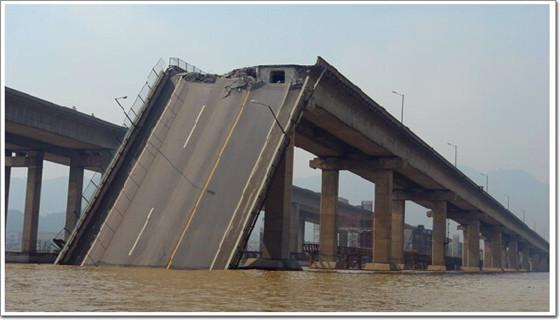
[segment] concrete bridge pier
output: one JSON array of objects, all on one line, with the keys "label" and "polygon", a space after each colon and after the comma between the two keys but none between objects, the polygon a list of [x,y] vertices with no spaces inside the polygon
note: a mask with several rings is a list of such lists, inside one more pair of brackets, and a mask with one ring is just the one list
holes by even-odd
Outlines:
[{"label": "concrete bridge pier", "polygon": [[435,201],[433,206],[433,210],[428,214],[432,216],[433,223],[432,234],[432,264],[428,266],[428,271],[446,271],[445,254],[446,230],[447,208],[447,201]]},{"label": "concrete bridge pier", "polygon": [[37,243],[40,201],[42,178],[43,162],[44,154],[40,151],[29,151],[26,158],[28,170],[27,179],[25,207],[22,240],[22,252],[29,253],[35,253],[37,248]]},{"label": "concrete bridge pier", "polygon": [[374,171],[375,193],[375,198],[373,222],[373,253],[372,262],[365,265],[365,269],[370,270],[380,271],[399,270],[396,265],[392,262],[392,256],[391,252],[392,246],[392,225],[393,203],[393,170],[388,169]]},{"label": "concrete bridge pier", "polygon": [[292,202],[291,209],[291,218],[290,223],[291,221],[290,234],[290,252],[302,252],[304,240],[305,228],[305,220],[301,217],[300,210],[300,204]]},{"label": "concrete bridge pier", "polygon": [[480,271],[480,255],[479,257],[480,246],[479,242],[480,238],[480,220],[476,219],[469,219],[466,225],[466,230],[464,230],[463,253],[463,265],[461,269],[463,271],[473,272]]},{"label": "concrete bridge pier", "polygon": [[499,272],[503,271],[502,266],[502,233],[498,227],[492,227],[480,232],[484,235],[484,252],[483,267],[482,271],[489,272]]},{"label": "concrete bridge pier", "polygon": [[[11,167],[9,166],[5,166],[4,170],[5,184],[5,223],[7,223],[8,205],[9,193],[11,177]],[[6,151],[5,154],[6,157],[12,157],[12,152],[10,151]],[[6,229],[6,224],[5,227]]]},{"label": "concrete bridge pier", "polygon": [[524,243],[524,247],[521,250],[521,270],[519,271],[526,271],[524,272],[530,271],[529,256],[529,249]]},{"label": "concrete bridge pier", "polygon": [[69,238],[77,223],[81,212],[82,200],[82,192],[84,177],[84,166],[79,162],[79,158],[75,156],[71,158],[70,162],[69,179],[68,187],[67,206],[64,239],[65,241]]},{"label": "concrete bridge pier", "polygon": [[538,271],[537,268],[539,260],[539,256],[537,252],[531,250],[529,258],[530,270],[531,271],[533,272]]},{"label": "concrete bridge pier", "polygon": [[404,269],[405,262],[404,257],[404,237],[405,215],[405,200],[393,200],[392,207],[392,224],[391,233],[392,231],[391,239],[392,237],[391,246],[391,260],[400,270]]},{"label": "concrete bridge pier", "polygon": [[519,267],[519,257],[518,244],[517,240],[513,239],[510,239],[508,243],[507,252],[507,259],[508,265],[506,269],[503,271],[518,271]]},{"label": "concrete bridge pier", "polygon": [[290,143],[280,161],[271,181],[265,202],[265,211],[262,254],[261,258],[254,260],[247,260],[245,268],[276,270],[301,270],[301,266],[295,261],[290,259],[290,241],[292,229],[292,212],[291,200],[293,169],[293,159],[294,147],[292,134]]},{"label": "concrete bridge pier", "polygon": [[319,251],[318,260],[313,263],[312,267],[319,268],[333,269],[337,267],[337,206],[338,198],[339,176],[339,170],[335,169],[322,169],[321,189],[320,212],[320,228]]}]

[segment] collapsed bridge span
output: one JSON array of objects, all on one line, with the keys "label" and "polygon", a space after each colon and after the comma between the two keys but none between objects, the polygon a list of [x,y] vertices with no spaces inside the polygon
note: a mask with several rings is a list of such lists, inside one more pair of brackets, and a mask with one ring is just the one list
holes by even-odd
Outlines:
[{"label": "collapsed bridge span", "polygon": [[290,142],[289,134],[294,128],[310,95],[309,78],[316,68],[296,66],[262,66],[237,70],[223,77],[187,72],[174,67],[167,70],[151,96],[149,102],[130,133],[134,138],[128,139],[106,176],[98,192],[59,258],[58,263],[66,264],[159,267],[183,269],[202,269],[227,268],[237,256],[258,212],[262,208],[266,189],[283,151]]}]

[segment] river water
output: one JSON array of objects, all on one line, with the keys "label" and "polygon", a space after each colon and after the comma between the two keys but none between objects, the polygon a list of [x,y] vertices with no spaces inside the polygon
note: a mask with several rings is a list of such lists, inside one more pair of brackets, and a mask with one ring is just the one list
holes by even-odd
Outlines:
[{"label": "river water", "polygon": [[310,271],[292,272],[246,270],[201,271],[136,268],[83,267],[28,264],[5,264],[5,312],[56,312],[130,312],[134,313],[149,312],[202,312],[262,312],[359,312],[364,313],[392,312],[405,313],[409,312],[432,313],[442,312],[461,313],[519,312],[525,315],[550,312],[549,289],[549,273],[463,273],[459,272],[439,273],[420,272],[380,273],[357,271],[319,272]]}]

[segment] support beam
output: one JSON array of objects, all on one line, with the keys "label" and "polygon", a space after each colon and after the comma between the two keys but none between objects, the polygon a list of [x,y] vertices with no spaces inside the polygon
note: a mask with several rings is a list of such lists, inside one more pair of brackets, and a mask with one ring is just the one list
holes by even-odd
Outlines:
[{"label": "support beam", "polygon": [[467,250],[464,256],[466,259],[466,264],[464,261],[462,270],[472,272],[480,271],[479,262],[480,264],[480,246],[479,242],[480,224],[480,220],[474,219],[468,220],[466,231],[466,239],[463,250]]},{"label": "support beam", "polygon": [[293,172],[293,157],[294,149],[293,140],[293,135],[291,135],[290,143],[284,153],[272,178],[265,202],[265,213],[263,239],[262,258],[258,259],[248,259],[244,267],[251,269],[282,270],[301,270],[301,266],[295,261],[290,259],[290,243],[292,211],[291,199]]},{"label": "support beam", "polygon": [[484,237],[484,250],[483,267],[483,271],[488,272],[499,272],[503,271],[502,266],[502,232],[501,234],[502,228],[498,226],[488,226],[490,227],[481,228],[481,232]]},{"label": "support beam", "polygon": [[337,206],[338,198],[339,176],[339,171],[334,169],[322,169],[320,212],[320,237],[318,261],[316,261],[311,267],[318,268],[323,268],[332,269],[337,267]]},{"label": "support beam", "polygon": [[299,253],[303,252],[303,245],[305,241],[305,219],[300,217],[298,220],[298,227],[297,225],[298,235],[296,245],[296,250],[294,251]]},{"label": "support beam", "polygon": [[529,256],[529,248],[525,247],[521,250],[521,257],[522,271],[530,271]]},{"label": "support beam", "polygon": [[300,252],[302,247],[301,243],[302,243],[300,238],[301,228],[300,224],[301,223],[299,204],[292,202],[291,205],[291,217],[290,224],[291,222],[289,239],[290,241],[289,252]]},{"label": "support beam", "polygon": [[508,270],[507,253],[507,247],[503,238],[503,234],[502,236],[502,240],[501,253],[501,264],[502,270],[506,271],[507,268]]},{"label": "support beam", "polygon": [[541,271],[538,269],[539,259],[539,254],[536,252],[532,252],[530,256],[530,271],[534,272]]},{"label": "support beam", "polygon": [[36,252],[37,245],[38,227],[39,219],[40,199],[42,179],[43,159],[43,153],[39,151],[30,151],[28,154],[28,165],[29,163],[27,178],[26,196],[23,231],[22,238],[22,252],[32,253]]},{"label": "support beam", "polygon": [[68,240],[77,223],[81,212],[82,198],[82,193],[84,174],[84,167],[76,163],[76,159],[72,157],[70,166],[69,175],[68,191],[67,204],[65,228],[64,240]]},{"label": "support beam", "polygon": [[445,256],[446,228],[447,201],[436,201],[434,204],[434,209],[432,212],[433,217],[432,240],[432,263],[428,267],[428,271],[446,271]]},{"label": "support beam", "polygon": [[492,234],[492,253],[491,257],[492,259],[491,268],[502,271],[503,270],[502,263],[502,252],[503,248],[502,233],[501,231],[497,229]]},{"label": "support beam", "polygon": [[350,171],[361,170],[366,170],[391,169],[402,168],[406,166],[406,162],[398,157],[374,157],[376,158],[359,159],[361,160],[342,158],[317,158],[310,160],[310,167],[315,169],[332,170],[346,170]]},{"label": "support beam", "polygon": [[483,262],[483,271],[487,271],[491,269],[492,263],[492,248],[493,248],[491,239],[485,238],[484,241],[484,246],[483,253],[484,251]]},{"label": "support beam", "polygon": [[392,256],[391,254],[392,230],[391,221],[392,223],[393,187],[393,170],[378,170],[374,172],[375,192],[375,198],[373,222],[373,262],[366,264],[365,269],[382,271],[395,270],[399,270],[391,260]]},{"label": "support beam", "polygon": [[456,200],[457,196],[454,192],[446,190],[426,190],[422,191],[402,190],[394,190],[394,200],[409,200],[417,202],[418,201],[430,201],[434,202],[439,201],[451,201]]},{"label": "support beam", "polygon": [[391,248],[392,262],[396,264],[399,269],[404,269],[404,236],[405,214],[405,200],[393,200],[392,221],[392,235]]},{"label": "support beam", "polygon": [[[9,197],[9,193],[11,178],[11,167],[7,166],[6,165],[4,169],[5,171],[4,175],[5,179],[5,227],[7,224],[8,207]],[[11,151],[10,151],[6,151],[6,157],[10,157],[11,159],[12,153]]]},{"label": "support beam", "polygon": [[508,258],[508,268],[504,271],[517,271],[519,268],[519,262],[518,245],[517,240],[513,239],[509,241],[508,246],[508,250],[507,254]]}]

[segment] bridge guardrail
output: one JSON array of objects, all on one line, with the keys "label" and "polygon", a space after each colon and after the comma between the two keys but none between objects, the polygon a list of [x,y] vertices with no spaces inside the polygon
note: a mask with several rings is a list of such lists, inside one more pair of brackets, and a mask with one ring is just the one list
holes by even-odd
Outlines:
[{"label": "bridge guardrail", "polygon": [[[136,98],[133,104],[127,113],[123,125],[129,129],[138,121],[138,116],[143,108],[146,106],[149,101],[149,97],[150,97],[157,84],[163,75],[167,67],[164,60],[160,59],[152,69],[148,75],[147,79]],[[129,122],[132,120],[133,123]]]},{"label": "bridge guardrail", "polygon": [[207,74],[201,70],[193,65],[187,63],[179,58],[171,57],[173,58],[169,58],[169,66],[174,66],[178,67],[187,72],[191,72],[198,73]]}]

